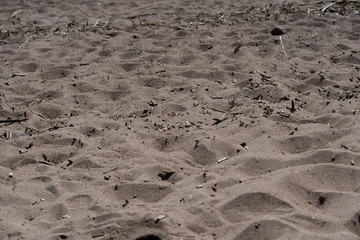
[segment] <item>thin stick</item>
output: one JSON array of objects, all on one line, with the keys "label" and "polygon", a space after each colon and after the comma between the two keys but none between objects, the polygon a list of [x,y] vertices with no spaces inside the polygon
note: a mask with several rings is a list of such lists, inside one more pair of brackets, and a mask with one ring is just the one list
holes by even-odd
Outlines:
[{"label": "thin stick", "polygon": [[22,48],[29,40],[30,39],[26,39],[24,43],[21,44],[18,48],[18,50]]},{"label": "thin stick", "polygon": [[223,113],[226,113],[226,111],[217,109],[210,107],[208,108],[211,109],[211,110]]},{"label": "thin stick", "polygon": [[284,53],[285,56],[286,54],[285,49],[283,43],[282,38],[283,37],[279,36],[281,45]]},{"label": "thin stick", "polygon": [[51,166],[55,166],[56,165],[50,162],[44,161],[40,161],[37,163],[39,163]]},{"label": "thin stick", "polygon": [[336,2],[338,1],[334,2],[331,2],[333,3],[329,4],[321,9],[322,12],[324,12],[329,8],[339,2]]},{"label": "thin stick", "polygon": [[88,17],[92,17],[89,15],[80,8],[79,9],[82,13]]},{"label": "thin stick", "polygon": [[223,158],[222,158],[218,160],[217,159],[217,163],[221,163],[222,162],[229,159],[229,157],[225,157]]},{"label": "thin stick", "polygon": [[224,115],[219,118],[213,118],[213,120],[217,121],[213,124],[215,125],[222,122],[227,119],[228,114],[227,111]]},{"label": "thin stick", "polygon": [[97,19],[97,20],[93,26],[94,29],[99,23],[100,21],[100,19]]},{"label": "thin stick", "polygon": [[11,78],[12,77],[18,76],[23,77],[27,76],[27,74],[19,73],[12,73],[12,74]]},{"label": "thin stick", "polygon": [[10,119],[0,120],[0,123],[12,123],[25,121],[29,120],[27,118],[24,118],[20,119]]}]

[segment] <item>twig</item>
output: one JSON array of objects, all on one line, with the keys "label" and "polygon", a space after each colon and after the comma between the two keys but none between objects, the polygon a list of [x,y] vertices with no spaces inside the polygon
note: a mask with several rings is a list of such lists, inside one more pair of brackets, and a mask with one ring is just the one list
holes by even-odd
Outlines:
[{"label": "twig", "polygon": [[24,43],[21,44],[18,48],[18,50],[22,48],[29,40],[30,39],[26,39]]},{"label": "twig", "polygon": [[195,145],[193,149],[194,150],[198,147],[199,141],[200,140],[195,140]]},{"label": "twig", "polygon": [[329,8],[339,2],[337,1],[333,2],[332,3],[327,5],[320,10],[323,12],[324,12]]},{"label": "twig", "polygon": [[51,166],[55,166],[56,165],[50,162],[44,161],[39,161],[38,163],[47,165]]},{"label": "twig", "polygon": [[99,23],[100,21],[100,19],[97,19],[97,20],[93,26],[94,29]]},{"label": "twig", "polygon": [[224,161],[229,159],[229,157],[225,157],[220,159],[216,162],[219,163],[220,163]]},{"label": "twig", "polygon": [[217,109],[210,107],[208,108],[211,109],[211,110],[223,113],[226,113],[227,111]]},{"label": "twig", "polygon": [[89,15],[80,8],[79,9],[82,13],[88,17],[92,17]]},{"label": "twig", "polygon": [[284,54],[285,56],[286,54],[285,49],[283,43],[282,38],[283,37],[279,36],[280,41]]},{"label": "twig", "polygon": [[223,99],[223,97],[221,96],[211,96],[212,99]]},{"label": "twig", "polygon": [[25,121],[29,120],[27,118],[24,118],[20,119],[8,119],[0,120],[0,123],[12,123]]},{"label": "twig", "polygon": [[12,77],[18,76],[23,77],[27,76],[27,74],[19,73],[12,73],[12,74],[11,78]]}]

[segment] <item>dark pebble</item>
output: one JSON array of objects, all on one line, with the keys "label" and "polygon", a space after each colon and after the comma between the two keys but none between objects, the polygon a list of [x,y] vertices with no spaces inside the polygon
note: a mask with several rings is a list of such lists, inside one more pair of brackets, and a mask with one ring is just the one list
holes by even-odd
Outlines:
[{"label": "dark pebble", "polygon": [[271,35],[273,35],[277,36],[285,34],[285,33],[282,29],[275,27],[277,28],[272,29],[271,31]]}]

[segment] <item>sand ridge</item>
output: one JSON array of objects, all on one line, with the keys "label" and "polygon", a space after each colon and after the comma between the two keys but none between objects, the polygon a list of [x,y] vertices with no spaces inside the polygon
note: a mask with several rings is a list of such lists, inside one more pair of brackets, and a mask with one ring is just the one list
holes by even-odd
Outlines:
[{"label": "sand ridge", "polygon": [[6,1],[0,11],[0,57],[1,61],[0,110],[0,130],[0,239],[244,239],[360,239],[359,193],[360,189],[358,106],[359,69],[360,5],[358,1],[332,2],[290,1],[177,1],[170,0],[152,1],[38,1]]}]

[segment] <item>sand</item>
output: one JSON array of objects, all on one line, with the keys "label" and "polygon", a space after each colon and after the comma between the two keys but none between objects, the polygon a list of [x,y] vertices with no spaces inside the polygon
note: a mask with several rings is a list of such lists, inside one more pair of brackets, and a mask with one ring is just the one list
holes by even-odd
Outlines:
[{"label": "sand", "polygon": [[234,1],[177,1],[173,0],[137,1],[23,1],[2,1],[0,13],[0,121],[0,239],[184,239],[360,239],[360,109],[358,105],[360,76],[360,3],[354,0],[328,6],[331,1]]}]

